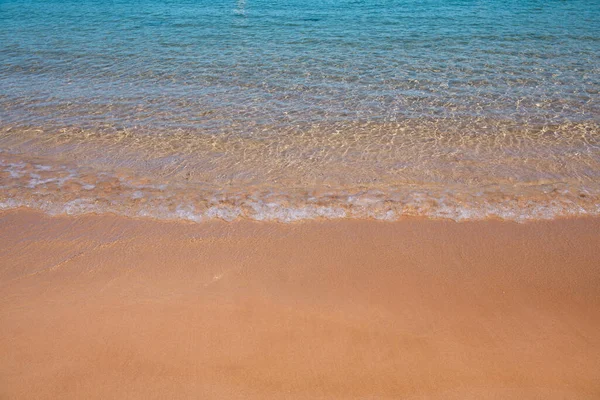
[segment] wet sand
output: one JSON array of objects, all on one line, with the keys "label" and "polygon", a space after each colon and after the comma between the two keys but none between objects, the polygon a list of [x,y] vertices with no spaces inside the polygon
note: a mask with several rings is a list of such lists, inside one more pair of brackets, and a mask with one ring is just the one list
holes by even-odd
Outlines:
[{"label": "wet sand", "polygon": [[48,217],[28,210],[0,212],[0,399],[155,399],[388,399],[600,399],[600,219],[590,218],[520,224],[495,221],[461,223],[412,219],[392,223],[344,220],[285,224],[250,222],[184,224],[106,216]]}]

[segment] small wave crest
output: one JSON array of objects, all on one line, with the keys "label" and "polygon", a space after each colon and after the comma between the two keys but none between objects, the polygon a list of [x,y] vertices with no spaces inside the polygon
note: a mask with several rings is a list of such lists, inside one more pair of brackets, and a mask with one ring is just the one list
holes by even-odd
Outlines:
[{"label": "small wave crest", "polygon": [[229,221],[245,218],[260,221],[292,222],[317,219],[335,219],[346,218],[394,221],[406,216],[461,221],[493,218],[520,222],[572,216],[600,215],[600,189],[562,182],[523,183],[507,186],[496,185],[476,188],[458,185],[412,185],[389,187],[336,188],[324,187],[311,189],[269,185],[249,185],[245,187],[214,187],[209,184],[171,182],[131,175],[124,172],[114,173],[89,171],[75,166],[47,164],[23,160],[5,155],[0,161],[1,186],[0,209],[29,207],[55,215],[65,214],[72,215],[112,213],[126,216],[199,222],[217,219]]}]

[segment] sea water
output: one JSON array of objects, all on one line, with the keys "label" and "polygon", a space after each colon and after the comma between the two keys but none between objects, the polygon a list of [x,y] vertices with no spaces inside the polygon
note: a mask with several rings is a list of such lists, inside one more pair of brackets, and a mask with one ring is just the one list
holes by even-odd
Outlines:
[{"label": "sea water", "polygon": [[405,216],[462,219],[502,218],[517,221],[600,214],[600,0],[210,0],[0,0],[0,208],[28,206],[54,214],[104,213],[199,221],[215,218],[290,221],[318,218],[374,218],[392,220]]}]

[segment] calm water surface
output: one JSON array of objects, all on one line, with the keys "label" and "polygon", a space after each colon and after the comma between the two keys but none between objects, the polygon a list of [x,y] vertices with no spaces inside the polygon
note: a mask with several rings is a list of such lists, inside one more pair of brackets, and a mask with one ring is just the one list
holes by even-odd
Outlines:
[{"label": "calm water surface", "polygon": [[101,1],[0,0],[0,208],[12,208],[25,205],[54,213],[114,212],[127,215],[195,220],[247,218],[290,221],[313,218],[368,217],[393,220],[405,215],[465,219],[499,218],[517,220],[600,214],[600,0],[543,1],[459,0],[363,0]]}]

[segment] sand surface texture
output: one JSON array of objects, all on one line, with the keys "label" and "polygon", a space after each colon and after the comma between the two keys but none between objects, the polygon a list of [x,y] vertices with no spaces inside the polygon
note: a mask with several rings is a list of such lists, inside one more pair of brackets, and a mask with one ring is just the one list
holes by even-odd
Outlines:
[{"label": "sand surface texture", "polygon": [[53,218],[21,209],[0,214],[0,399],[422,399],[600,399],[600,218],[520,224],[494,221],[458,223],[441,221],[408,220],[392,223],[347,220],[283,224],[250,222],[183,224],[101,216]]}]

